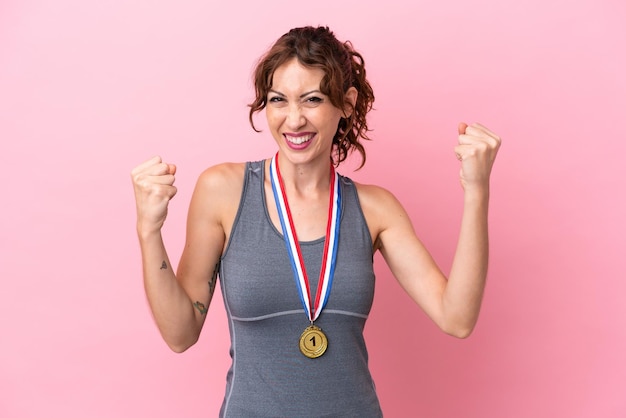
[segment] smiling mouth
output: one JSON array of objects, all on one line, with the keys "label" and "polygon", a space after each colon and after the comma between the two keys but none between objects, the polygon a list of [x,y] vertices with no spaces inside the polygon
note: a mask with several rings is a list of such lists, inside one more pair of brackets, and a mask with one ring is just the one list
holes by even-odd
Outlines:
[{"label": "smiling mouth", "polygon": [[309,133],[307,134],[303,134],[295,136],[294,135],[284,134],[284,136],[286,140],[293,144],[298,145],[302,144],[312,139],[314,135],[313,133]]}]

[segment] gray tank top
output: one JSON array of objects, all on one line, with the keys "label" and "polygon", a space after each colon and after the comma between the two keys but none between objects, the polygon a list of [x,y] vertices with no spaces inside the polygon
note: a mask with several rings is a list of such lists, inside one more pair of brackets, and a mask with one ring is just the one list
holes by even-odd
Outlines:
[{"label": "gray tank top", "polygon": [[[309,359],[299,351],[299,337],[309,322],[301,303],[282,234],[270,221],[264,191],[264,161],[246,163],[243,193],[227,248],[221,260],[220,274],[221,286],[229,323],[232,364],[228,372],[225,396],[219,417],[381,417],[382,413],[368,366],[368,356],[363,334],[364,325],[371,308],[374,294],[374,282],[372,240],[359,204],[355,184],[347,177],[340,177],[342,192],[341,222],[335,275],[328,302],[315,324],[322,328],[328,338],[328,349],[320,358]],[[325,238],[300,243],[312,292],[316,291]]]}]

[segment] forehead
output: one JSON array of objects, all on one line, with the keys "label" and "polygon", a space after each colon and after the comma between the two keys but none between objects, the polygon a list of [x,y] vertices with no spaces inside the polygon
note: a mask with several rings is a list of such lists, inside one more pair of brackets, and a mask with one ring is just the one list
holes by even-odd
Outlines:
[{"label": "forehead", "polygon": [[290,92],[296,93],[305,90],[315,90],[319,89],[322,80],[325,74],[323,70],[319,68],[307,67],[301,64],[297,58],[292,58],[277,68],[274,72],[272,82],[272,89],[286,94]]}]

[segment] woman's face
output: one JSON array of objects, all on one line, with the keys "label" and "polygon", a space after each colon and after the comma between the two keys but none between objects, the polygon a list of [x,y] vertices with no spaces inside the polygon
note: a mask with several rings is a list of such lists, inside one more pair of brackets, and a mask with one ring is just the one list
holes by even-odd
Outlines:
[{"label": "woman's face", "polygon": [[295,164],[300,164],[323,160],[327,163],[331,152],[333,139],[343,112],[332,104],[327,96],[320,91],[320,86],[324,73],[322,69],[305,67],[294,57],[276,69],[273,76],[272,86],[267,95],[266,115],[269,128],[279,147],[280,152],[290,161]]}]

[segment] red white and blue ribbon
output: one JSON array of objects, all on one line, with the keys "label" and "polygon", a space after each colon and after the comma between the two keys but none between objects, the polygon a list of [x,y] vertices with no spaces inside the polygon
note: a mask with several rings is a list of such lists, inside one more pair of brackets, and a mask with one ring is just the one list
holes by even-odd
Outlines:
[{"label": "red white and blue ribbon", "polygon": [[330,164],[331,175],[328,219],[322,263],[315,300],[312,300],[309,282],[304,262],[288,202],[284,184],[280,173],[277,153],[272,159],[270,165],[270,174],[272,187],[285,242],[291,263],[296,283],[305,312],[312,323],[318,318],[330,295],[336,262],[339,232],[341,200],[341,193],[339,185],[339,177],[335,172],[334,167]]}]

